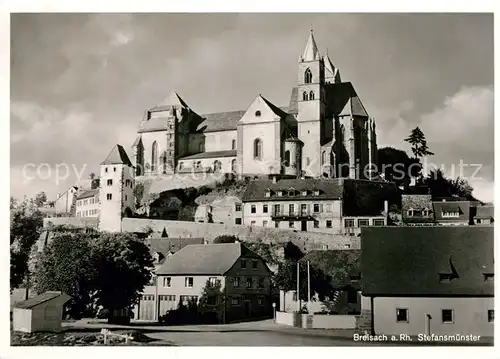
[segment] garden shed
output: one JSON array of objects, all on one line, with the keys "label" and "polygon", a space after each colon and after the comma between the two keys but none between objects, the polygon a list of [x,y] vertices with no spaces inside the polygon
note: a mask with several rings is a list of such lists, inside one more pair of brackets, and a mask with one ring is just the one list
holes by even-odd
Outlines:
[{"label": "garden shed", "polygon": [[71,297],[59,291],[48,291],[30,299],[18,302],[14,305],[13,316],[13,330],[17,331],[30,333],[35,332],[60,332],[64,305]]}]

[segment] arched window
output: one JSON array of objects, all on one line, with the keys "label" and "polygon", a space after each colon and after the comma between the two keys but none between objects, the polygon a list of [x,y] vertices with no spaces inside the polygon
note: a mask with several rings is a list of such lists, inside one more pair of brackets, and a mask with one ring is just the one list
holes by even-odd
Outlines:
[{"label": "arched window", "polygon": [[232,142],[232,150],[235,150],[236,148],[236,140],[233,139]]},{"label": "arched window", "polygon": [[322,160],[321,160],[323,165],[327,163],[326,158],[326,151],[323,151],[322,154]]},{"label": "arched window", "polygon": [[158,152],[158,145],[156,141],[154,141],[152,145],[151,160],[151,171],[154,172],[157,170]]},{"label": "arched window", "polygon": [[236,159],[233,159],[231,162],[231,171],[232,173],[236,173],[237,172],[236,169]]},{"label": "arched window", "polygon": [[288,167],[290,164],[290,152],[288,149],[286,152],[285,150],[284,162],[284,166]]},{"label": "arched window", "polygon": [[308,96],[307,92],[303,92],[303,100],[306,101],[308,100]]},{"label": "arched window", "polygon": [[309,98],[309,100],[314,100],[315,96],[313,91],[310,91]]},{"label": "arched window", "polygon": [[184,164],[185,163],[181,162],[179,164],[179,170],[182,170],[184,166]]},{"label": "arched window", "polygon": [[255,139],[254,144],[254,158],[257,159],[261,159],[262,157],[262,141],[259,139]]},{"label": "arched window", "polygon": [[219,160],[215,160],[214,163],[214,172],[220,172],[222,167],[221,162]]},{"label": "arched window", "polygon": [[304,82],[307,83],[311,83],[312,81],[312,73],[310,69],[308,68],[307,68],[304,75]]},{"label": "arched window", "polygon": [[306,165],[309,166],[310,164],[310,159],[308,156],[306,159]]}]

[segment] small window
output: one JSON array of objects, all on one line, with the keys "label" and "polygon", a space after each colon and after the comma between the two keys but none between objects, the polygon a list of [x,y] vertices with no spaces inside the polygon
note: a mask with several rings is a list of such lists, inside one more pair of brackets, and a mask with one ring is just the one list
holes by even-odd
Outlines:
[{"label": "small window", "polygon": [[251,277],[247,277],[246,280],[246,287],[248,288],[252,288],[253,286],[253,278]]},{"label": "small window", "polygon": [[355,227],[355,220],[353,219],[345,219],[344,226],[347,228],[351,228]]},{"label": "small window", "polygon": [[280,222],[276,221],[274,223],[275,228],[279,228],[279,223]]},{"label": "small window", "polygon": [[351,244],[347,243],[345,244],[344,245],[345,250],[346,249],[350,249],[351,248]]},{"label": "small window", "polygon": [[241,210],[241,204],[236,204],[235,206],[235,210],[236,212],[240,212]]},{"label": "small window", "polygon": [[407,211],[407,215],[408,217],[412,217],[414,216],[414,212],[413,209],[411,209]]},{"label": "small window", "polygon": [[112,200],[112,194],[108,193],[106,196],[107,200]]},{"label": "small window", "polygon": [[236,140],[233,139],[232,141],[232,145],[231,146],[232,150],[235,150],[236,148]]},{"label": "small window", "polygon": [[358,227],[370,226],[369,225],[369,219],[359,219],[358,222]]},{"label": "small window", "polygon": [[313,100],[315,99],[315,95],[313,91],[310,91],[309,96],[309,100]]},{"label": "small window", "polygon": [[263,206],[263,213],[268,213],[268,206],[269,205],[265,204]]},{"label": "small window", "polygon": [[308,195],[308,191],[307,190],[303,190],[301,193],[302,196],[307,196]]},{"label": "small window", "polygon": [[382,219],[374,219],[373,222],[373,226],[383,226],[385,225],[385,221]]},{"label": "small window", "polygon": [[255,214],[256,212],[256,205],[251,205],[251,213]]},{"label": "small window", "polygon": [[234,277],[233,280],[233,287],[237,288],[240,287],[240,278],[238,277]]},{"label": "small window", "polygon": [[326,227],[328,228],[332,228],[332,220],[326,220]]},{"label": "small window", "polygon": [[263,222],[263,227],[267,227],[268,223],[267,219],[266,221],[265,219]]},{"label": "small window", "polygon": [[246,260],[242,259],[241,261],[240,259],[240,265],[241,269],[245,269],[247,268],[246,264]]},{"label": "small window", "polygon": [[266,190],[265,195],[267,197],[271,197],[271,191],[270,190]]},{"label": "small window", "polygon": [[252,260],[252,269],[255,270],[258,268],[258,261],[256,260]]},{"label": "small window", "polygon": [[113,167],[113,171],[116,172],[116,167]]},{"label": "small window", "polygon": [[108,172],[108,168],[106,166],[105,168],[105,172],[107,173]]},{"label": "small window", "polygon": [[164,277],[163,280],[163,286],[166,287],[171,287],[171,277]]},{"label": "small window", "polygon": [[303,94],[303,101],[308,101],[308,93],[304,91]]},{"label": "small window", "polygon": [[487,313],[488,318],[488,322],[493,323],[494,321],[494,310],[488,310]]},{"label": "small window", "polygon": [[217,283],[217,278],[215,277],[209,277],[209,286],[211,287],[215,287]]},{"label": "small window", "polygon": [[255,226],[256,222],[257,221],[251,221],[250,224],[251,226]]},{"label": "small window", "polygon": [[453,323],[454,321],[453,314],[453,310],[451,309],[443,309],[442,312],[442,323]]},{"label": "small window", "polygon": [[240,218],[235,218],[235,224],[237,225],[241,225],[242,223],[242,219]]},{"label": "small window", "polygon": [[261,115],[261,111],[259,110],[258,110],[255,112],[255,116],[258,117],[262,116]]},{"label": "small window", "polygon": [[275,204],[277,205],[274,205],[274,214],[276,215],[280,215],[281,213],[281,206],[279,204]]},{"label": "small window", "polygon": [[314,213],[319,213],[320,211],[320,205],[318,204],[314,204],[313,207]]},{"label": "small window", "polygon": [[264,298],[262,297],[258,297],[258,305],[262,305],[260,306],[264,305]]},{"label": "small window", "polygon": [[306,160],[306,165],[309,166],[310,164],[310,157],[307,157]]},{"label": "small window", "polygon": [[277,192],[278,197],[282,197],[283,195],[283,191],[279,190]]},{"label": "small window", "polygon": [[185,277],[185,287],[192,288],[193,286],[193,277]]},{"label": "small window", "polygon": [[127,195],[125,195],[125,201],[129,200],[128,199]]},{"label": "small window", "polygon": [[320,195],[320,191],[318,190],[314,190],[314,196],[319,196]]},{"label": "small window", "polygon": [[312,81],[312,73],[310,69],[308,68],[307,68],[304,74],[304,83],[311,83]]},{"label": "small window", "polygon": [[295,222],[293,221],[289,221],[289,228],[294,228],[295,226]]},{"label": "small window", "polygon": [[294,212],[294,204],[289,204],[289,213],[291,216]]},{"label": "small window", "polygon": [[407,323],[409,322],[408,317],[408,309],[404,308],[399,308],[397,309],[396,310],[396,314],[397,318],[396,318],[398,323]]},{"label": "small window", "polygon": [[314,228],[319,228],[319,221],[314,221]]},{"label": "small window", "polygon": [[231,300],[231,304],[234,306],[240,305],[240,298],[238,297],[233,297]]}]

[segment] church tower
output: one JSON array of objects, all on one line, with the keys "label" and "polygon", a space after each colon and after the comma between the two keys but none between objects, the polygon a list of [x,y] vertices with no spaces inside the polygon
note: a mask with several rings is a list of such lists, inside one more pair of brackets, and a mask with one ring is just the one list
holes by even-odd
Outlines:
[{"label": "church tower", "polygon": [[134,168],[123,146],[116,144],[106,158],[101,164],[101,169],[99,190],[100,206],[99,231],[120,232],[122,228],[122,218],[132,216],[134,205]]},{"label": "church tower", "polygon": [[298,70],[298,137],[304,144],[302,150],[302,168],[307,176],[318,177],[321,173],[321,164],[320,159],[321,143],[325,135],[322,122],[324,120],[325,108],[325,92],[324,88],[325,78],[325,67],[323,58],[320,55],[313,35],[313,31],[311,30],[305,49],[299,59]]}]

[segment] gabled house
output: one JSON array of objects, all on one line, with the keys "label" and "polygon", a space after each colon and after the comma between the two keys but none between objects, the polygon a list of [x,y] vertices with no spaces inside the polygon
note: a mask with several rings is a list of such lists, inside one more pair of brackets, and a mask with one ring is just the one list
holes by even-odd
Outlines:
[{"label": "gabled house", "polygon": [[220,284],[222,293],[210,298],[209,302],[221,322],[226,322],[255,317],[267,317],[271,315],[272,311],[270,300],[270,270],[261,257],[240,243],[224,244],[187,245],[172,255],[156,270],[156,276],[155,285],[147,287],[134,311],[135,319],[156,321],[168,311],[177,308],[180,302],[185,305],[192,301],[198,302],[206,285],[213,286]]},{"label": "gabled house", "polygon": [[361,249],[362,295],[369,298],[371,303],[371,325],[373,334],[406,334],[415,336],[419,334],[449,334],[493,336],[494,308],[494,264],[493,259],[494,245],[493,226],[468,226],[462,227],[440,226],[418,228],[407,227],[363,228],[361,239]]},{"label": "gabled house", "polygon": [[434,212],[435,220],[438,225],[467,225],[472,224],[471,219],[470,210],[471,206],[469,201],[454,201],[443,200],[439,201],[435,201],[431,204]]},{"label": "gabled house", "polygon": [[476,207],[476,212],[473,218],[473,220],[474,224],[479,225],[489,225],[493,223],[494,221],[494,207],[492,206],[480,206]]},{"label": "gabled house", "polygon": [[183,248],[188,245],[201,245],[205,243],[204,238],[163,238],[165,237],[158,238],[155,237],[146,239],[147,244],[153,257],[155,268],[161,267],[169,257]]}]

